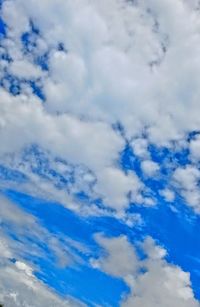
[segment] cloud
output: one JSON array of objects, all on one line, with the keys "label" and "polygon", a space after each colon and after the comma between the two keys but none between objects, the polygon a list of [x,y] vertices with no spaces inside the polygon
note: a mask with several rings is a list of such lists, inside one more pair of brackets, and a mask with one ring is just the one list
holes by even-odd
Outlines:
[{"label": "cloud", "polygon": [[58,296],[51,290],[41,282],[32,274],[32,268],[26,264],[22,262],[17,262],[14,264],[4,261],[2,264],[2,259],[1,257],[0,269],[0,289],[1,293],[0,296],[0,300],[6,305],[11,307],[18,306],[36,306],[40,307],[45,305],[62,307],[67,306],[84,306],[84,305],[70,298],[62,299]]},{"label": "cloud", "polygon": [[188,307],[192,306],[197,307],[199,306],[199,301],[195,300],[191,285],[189,274],[185,272],[179,267],[169,263],[165,260],[166,250],[155,244],[154,240],[150,237],[146,238],[143,243],[140,243],[140,247],[146,255],[146,258],[140,259],[137,253],[137,249],[128,241],[127,237],[124,236],[112,238],[107,238],[99,234],[95,237],[97,241],[103,249],[102,256],[98,259],[92,259],[91,263],[94,267],[99,269],[118,278],[122,278],[130,288],[130,293],[121,301],[121,306],[134,306],[141,307],[145,306],[154,307],[160,306],[165,307],[174,306],[181,307],[183,306]]},{"label": "cloud", "polygon": [[10,306],[30,306],[34,302],[34,306],[44,306],[46,303],[50,306],[83,306],[83,304],[72,298],[62,298],[58,295],[50,288],[44,284],[36,277],[35,273],[39,272],[43,269],[31,262],[34,257],[42,259],[51,258],[55,266],[60,267],[65,267],[73,264],[82,262],[80,255],[88,251],[80,243],[68,238],[52,234],[48,230],[41,226],[38,220],[31,215],[24,212],[11,202],[5,198],[1,196],[0,199],[1,204],[0,209],[1,216],[0,223],[0,237],[1,235],[0,248],[1,252],[0,259],[0,301]]},{"label": "cloud", "polygon": [[198,183],[200,178],[200,172],[197,167],[190,165],[186,165],[188,166],[180,168],[182,167],[176,169],[173,175],[173,178],[179,190],[181,195],[183,196],[187,203],[189,205],[194,208],[195,212],[199,212],[200,208],[199,207],[200,196],[200,192]]},{"label": "cloud", "polygon": [[102,237],[102,235],[97,234],[95,238],[98,243],[104,250],[106,254],[105,256],[97,260],[91,258],[91,263],[93,267],[98,268],[104,271],[109,274],[114,276],[126,278],[130,274],[135,274],[138,269],[138,261],[137,256],[134,249],[128,241],[127,237],[123,236],[116,238],[111,238],[113,239]]},{"label": "cloud", "polygon": [[[199,26],[198,12],[193,5],[189,7],[187,1],[156,1],[133,3],[118,0],[100,1],[83,0],[81,4],[77,1],[39,1],[9,0],[2,3],[2,17],[7,26],[7,35],[2,41],[2,50],[12,61],[1,60],[4,68],[2,75],[4,87],[8,92],[12,86],[12,77],[19,88],[20,94],[17,98],[1,89],[0,141],[5,145],[1,148],[2,154],[21,152],[29,145],[36,144],[53,155],[75,164],[82,164],[87,167],[94,173],[96,180],[96,192],[99,192],[107,206],[121,211],[127,209],[129,202],[127,194],[132,193],[135,203],[145,203],[142,194],[138,197],[138,180],[135,174],[125,175],[119,167],[119,154],[125,146],[125,138],[112,128],[118,121],[124,129],[125,135],[137,156],[148,161],[142,162],[142,168],[147,176],[153,176],[159,167],[154,161],[150,162],[148,146],[153,143],[157,146],[166,146],[170,148],[172,140],[181,143],[189,132],[199,129],[199,105],[198,101],[199,85],[199,38],[197,34]],[[36,98],[31,83],[33,79],[40,88],[45,98],[43,102]],[[116,177],[116,187],[111,189],[112,183],[104,184],[112,171]],[[24,46],[23,35],[27,37],[30,47]],[[42,69],[41,60],[45,58],[47,70]],[[195,146],[191,142],[191,149]]]},{"label": "cloud", "polygon": [[[200,138],[198,134],[200,123],[199,113],[200,69],[199,4],[197,0],[151,0],[147,1],[103,0],[42,0],[8,0],[1,3],[1,15],[7,34],[1,39],[0,106],[0,165],[5,167],[0,184],[1,189],[13,188],[18,191],[58,202],[79,214],[101,216],[109,215],[119,219],[131,227],[143,224],[142,215],[130,213],[132,205],[149,206],[157,204],[157,190],[166,202],[174,202],[178,194],[198,215],[200,198],[199,181]],[[24,258],[37,255],[44,259],[47,255],[40,243],[45,242],[57,266],[64,267],[85,262],[80,254],[87,251],[84,245],[63,236],[55,235],[40,225],[39,220],[26,213],[4,198],[0,198],[1,234],[0,279],[1,299],[13,306],[29,305],[37,294],[38,306],[53,304],[57,306],[73,306],[74,301],[65,302],[35,277],[35,271],[40,270]],[[177,306],[186,307],[199,306],[193,295],[189,275],[179,267],[170,263],[165,259],[166,251],[149,238],[140,246],[146,258],[141,260],[137,252],[137,246],[132,246],[127,237],[107,238],[97,234],[96,240],[105,252],[100,258],[91,260],[92,266],[118,278],[122,278],[130,287],[130,294],[121,302],[122,306]],[[9,235],[8,228],[21,238],[19,243]],[[130,148],[130,157],[121,158],[126,148]],[[151,187],[151,178],[160,181]],[[16,257],[15,263],[9,260]]]},{"label": "cloud", "polygon": [[168,189],[163,189],[165,190],[160,190],[160,195],[162,195],[166,201],[171,202],[173,202],[175,198],[174,192],[172,190]]},{"label": "cloud", "polygon": [[199,155],[200,149],[200,137],[197,135],[190,143],[190,149],[191,159],[194,161],[198,162],[200,159],[200,153]]},{"label": "cloud", "polygon": [[[39,220],[30,214],[27,213],[21,209],[16,205],[4,197],[0,196],[1,207],[0,211],[1,215],[0,221],[2,226],[1,229],[1,233],[4,238],[7,238],[7,244],[11,244],[9,248],[16,256],[22,257],[31,256],[29,257],[40,255],[40,257],[45,259],[47,251],[43,250],[43,243],[44,241],[48,250],[51,254],[54,260],[54,264],[58,266],[65,267],[73,264],[74,263],[82,263],[82,260],[79,255],[83,250],[88,251],[82,244],[67,237],[61,234],[57,235],[50,232],[46,228],[41,225]],[[9,231],[15,234],[15,239],[9,236]],[[19,241],[15,240],[16,237],[20,239]],[[22,222],[26,220],[26,223]]]},{"label": "cloud", "polygon": [[159,170],[159,165],[156,163],[150,160],[144,160],[141,164],[142,169],[145,175],[151,177],[153,177]]},{"label": "cloud", "polygon": [[137,138],[139,139],[134,139],[134,140],[131,144],[134,152],[136,156],[141,157],[139,158],[144,158],[149,157],[148,147],[148,143],[147,139],[143,138]]}]

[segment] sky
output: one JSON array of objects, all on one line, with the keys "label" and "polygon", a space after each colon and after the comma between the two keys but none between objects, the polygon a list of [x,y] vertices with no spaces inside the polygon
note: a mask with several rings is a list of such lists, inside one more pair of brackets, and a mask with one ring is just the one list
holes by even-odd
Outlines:
[{"label": "sky", "polygon": [[200,307],[200,100],[200,1],[193,0],[0,0],[0,302],[6,307],[83,307]]}]

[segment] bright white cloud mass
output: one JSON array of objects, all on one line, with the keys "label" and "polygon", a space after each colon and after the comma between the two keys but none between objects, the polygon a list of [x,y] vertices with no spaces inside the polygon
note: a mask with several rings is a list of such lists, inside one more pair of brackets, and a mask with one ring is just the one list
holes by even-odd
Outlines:
[{"label": "bright white cloud mass", "polygon": [[164,306],[162,307],[175,306],[179,307],[186,306],[199,306],[198,302],[194,300],[193,294],[190,287],[190,282],[188,274],[182,271],[179,267],[168,264],[164,259],[166,251],[160,247],[155,245],[155,242],[149,237],[143,242],[142,247],[147,257],[143,260],[139,260],[136,255],[136,253],[126,237],[110,238],[105,238],[98,235],[97,240],[108,253],[106,256],[96,260],[91,261],[94,267],[99,267],[106,272],[115,276],[122,277],[127,283],[130,286],[131,292],[122,302],[122,306],[135,306],[139,307],[148,306],[153,307]]},{"label": "bright white cloud mass", "polygon": [[[198,0],[17,0],[0,0],[0,235],[0,302],[9,307],[20,306],[80,306],[187,307],[200,306],[199,275],[200,240],[196,237],[199,230],[200,194],[200,5]],[[103,282],[108,290],[103,292]]]}]

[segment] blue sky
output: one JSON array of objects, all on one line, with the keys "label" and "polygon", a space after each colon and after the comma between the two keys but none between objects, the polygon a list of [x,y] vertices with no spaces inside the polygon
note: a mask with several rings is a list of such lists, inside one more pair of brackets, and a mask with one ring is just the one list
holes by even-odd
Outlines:
[{"label": "blue sky", "polygon": [[2,0],[0,4],[0,145],[0,301],[7,306],[47,306],[58,307],[67,306],[174,307],[200,307],[200,238],[200,147],[199,90],[200,86],[199,31],[199,1],[176,0],[146,1],[106,0],[96,1],[46,0],[42,1]]}]

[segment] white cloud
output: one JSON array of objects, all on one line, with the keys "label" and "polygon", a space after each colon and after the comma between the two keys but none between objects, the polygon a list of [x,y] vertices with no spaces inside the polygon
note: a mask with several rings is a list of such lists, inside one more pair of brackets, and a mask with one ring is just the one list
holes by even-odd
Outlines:
[{"label": "white cloud", "polygon": [[[179,103],[179,97],[175,97],[178,105],[169,103],[165,106],[163,100],[170,98],[169,92],[166,96],[165,88],[169,85],[173,88],[172,95],[176,96],[180,91],[183,81],[189,82],[189,77],[184,73],[186,80],[182,79],[182,72],[174,70],[173,65],[175,60],[181,60],[198,51],[198,47],[195,34],[198,28],[198,21],[194,11],[188,11],[188,7],[180,1],[162,1],[161,5],[159,1],[148,2],[148,8],[152,10],[152,15],[145,13],[146,4],[131,5],[118,0],[100,1],[83,1],[81,6],[77,1],[59,1],[55,3],[51,1],[38,2],[30,1],[28,5],[24,0],[18,0],[18,13],[32,18],[41,30],[45,40],[49,43],[63,41],[68,47],[68,53],[64,55],[57,53],[57,65],[54,54],[50,59],[51,74],[50,81],[55,81],[64,92],[63,83],[76,99],[72,104],[73,98],[68,99],[67,93],[61,105],[61,112],[64,106],[69,111],[89,115],[96,118],[100,114],[107,118],[121,120],[127,128],[140,127],[142,128],[145,122],[151,126],[149,130],[153,135],[162,138],[158,134],[163,134],[163,139],[172,137],[171,132],[175,132],[174,138],[179,137],[179,133],[187,124],[192,125],[188,120],[182,128],[181,121],[186,107],[188,111],[193,112],[185,102]],[[148,67],[147,63],[162,56],[162,48],[161,43],[168,34],[170,43],[169,52],[154,75]],[[179,70],[189,71],[190,75],[199,68],[194,59],[188,68],[187,61]],[[72,90],[77,81],[79,85],[78,92],[84,83],[82,98],[77,100],[77,90]],[[183,29],[187,31],[189,37],[195,48],[189,49],[190,44],[186,45]],[[154,15],[159,24],[157,32],[153,30],[154,20]],[[59,111],[59,100],[55,100],[53,107]],[[172,82],[178,78],[182,81],[181,85]],[[48,97],[47,104],[51,101],[51,92],[47,93]],[[94,20],[93,27],[89,27],[89,20]],[[174,111],[178,106],[180,110],[179,114]],[[13,12],[15,10],[10,7],[9,11]]]},{"label": "white cloud", "polygon": [[166,254],[166,250],[155,244],[152,238],[147,238],[141,245],[143,252],[148,256],[144,260],[140,260],[134,248],[125,236],[114,238],[106,238],[101,235],[96,236],[97,241],[102,247],[104,250],[104,254],[98,259],[90,261],[93,266],[107,273],[119,278],[123,278],[124,280],[130,288],[131,292],[126,298],[121,301],[121,306],[141,307],[145,306],[152,307],[169,307],[174,306],[179,307],[196,307],[200,306],[199,302],[194,297],[191,287],[189,273],[182,271],[180,267],[168,263],[164,258]]},{"label": "white cloud", "polygon": [[[100,195],[108,206],[114,209],[122,211],[129,205],[129,201],[128,194],[131,193],[131,201],[138,203],[142,203],[143,199],[140,194],[143,186],[138,177],[132,172],[126,175],[115,166],[120,152],[124,145],[124,141],[111,128],[108,124],[100,122],[92,122],[82,121],[75,117],[67,114],[60,115],[59,117],[50,115],[45,112],[37,99],[30,99],[25,96],[13,97],[6,92],[2,92],[2,116],[0,136],[4,145],[1,149],[2,158],[6,154],[12,152],[18,152],[32,143],[37,143],[43,148],[48,149],[54,156],[58,156],[67,161],[75,165],[86,165],[95,175],[97,180],[95,188],[95,192]],[[35,175],[31,176],[30,169],[25,172],[33,180]],[[23,170],[22,166],[24,162],[20,162],[18,168]],[[11,143],[9,138],[12,134],[13,141]],[[42,182],[40,179],[40,189]],[[92,134],[94,136],[92,141]]]},{"label": "white cloud", "polygon": [[[78,242],[74,241],[66,236],[59,235],[53,234],[46,229],[40,225],[39,220],[30,214],[26,213],[11,202],[5,198],[0,196],[1,207],[0,208],[1,217],[0,219],[1,229],[1,233],[2,237],[7,238],[7,244],[11,244],[9,248],[16,256],[23,257],[26,255],[39,255],[44,258],[46,257],[45,251],[41,247],[40,243],[45,242],[49,250],[55,258],[55,263],[64,267],[76,262],[76,263],[83,262],[79,256],[80,252],[86,249]],[[16,236],[20,237],[20,242],[16,241],[8,236],[6,228],[7,226]],[[26,220],[26,223],[22,222]]]},{"label": "white cloud", "polygon": [[33,79],[38,78],[42,76],[42,73],[40,69],[34,65],[27,61],[27,62],[24,60],[18,61],[16,61],[10,64],[9,69],[10,73],[16,76],[16,77],[29,79]]},{"label": "white cloud", "polygon": [[[97,180],[96,191],[100,192],[112,208],[116,205],[116,209],[124,209],[128,206],[126,197],[132,183],[131,175],[123,175],[116,162],[126,142],[110,126],[119,121],[125,129],[125,135],[131,143],[136,155],[146,160],[150,159],[147,149],[150,141],[159,146],[170,146],[170,141],[175,140],[179,142],[184,140],[186,133],[198,129],[200,124],[198,99],[200,85],[199,45],[200,39],[198,34],[200,25],[198,11],[193,9],[198,4],[188,5],[187,1],[155,0],[133,3],[121,0],[95,1],[85,0],[81,1],[48,0],[40,1],[10,0],[3,3],[2,17],[8,26],[8,37],[2,41],[2,46],[13,59],[12,64],[6,64],[9,71],[21,78],[40,78],[40,84],[47,100],[43,103],[35,98],[28,85],[23,85],[22,94],[27,94],[28,98],[23,95],[16,98],[1,91],[0,141],[4,144],[0,151],[4,153],[20,151],[26,146],[32,143],[37,144],[54,155],[76,164],[83,164],[94,172]],[[23,33],[30,30],[30,19],[39,30],[39,34],[34,36],[37,43],[36,51],[25,55],[20,37]],[[34,61],[35,54],[41,55],[48,52],[49,70],[45,75]],[[109,185],[101,182],[107,179],[101,174],[109,173],[111,168],[117,177],[115,187],[111,190]],[[158,169],[157,165],[144,161],[143,168],[148,176],[153,176]],[[57,51],[58,43],[63,43],[65,51]],[[8,89],[10,83],[4,80]],[[133,186],[132,194],[137,194]],[[123,183],[119,190],[119,182]]]},{"label": "white cloud", "polygon": [[6,24],[8,25],[9,29],[9,34],[10,34],[12,38],[19,38],[21,35],[21,33],[27,31],[29,28],[29,19],[22,7],[23,6],[18,6],[16,2],[12,1],[5,1],[2,6],[2,17]]},{"label": "white cloud", "polygon": [[[0,216],[1,214],[0,224],[0,301],[11,307],[18,306],[43,306],[47,304],[50,306],[81,306],[84,305],[71,298],[62,298],[45,285],[33,274],[40,271],[39,265],[37,267],[30,262],[25,261],[24,258],[37,257],[44,259],[48,256],[42,247],[44,243],[54,260],[56,266],[65,267],[74,263],[82,263],[81,254],[88,250],[80,243],[61,235],[55,235],[51,233],[46,229],[40,225],[39,221],[31,215],[26,213],[4,197],[0,197],[1,206],[0,207]],[[14,234],[19,241],[11,237],[9,233]],[[16,259],[14,262],[10,259]]]},{"label": "white cloud", "polygon": [[104,200],[105,204],[109,205],[115,209],[116,208],[123,211],[123,209],[129,206],[129,202],[128,193],[132,192],[131,199],[136,202],[140,201],[140,192],[143,186],[138,177],[133,173],[126,175],[121,171],[114,168],[108,168],[104,171],[100,172],[99,176],[98,178],[99,182],[95,190],[101,195]]},{"label": "white cloud", "polygon": [[196,161],[197,163],[200,159],[200,138],[198,135],[195,139],[190,142],[190,152],[192,160]]},{"label": "white cloud", "polygon": [[198,181],[199,183],[200,177],[200,172],[197,167],[189,165],[187,165],[187,166],[183,168],[180,167],[176,169],[173,175],[173,179],[182,196],[184,197],[186,202],[189,206],[193,207],[196,212],[199,213],[200,211],[200,206],[199,208],[200,200],[200,191]]},{"label": "white cloud", "polygon": [[144,160],[146,161],[142,161],[141,166],[142,170],[146,176],[151,177],[157,174],[159,170],[159,166],[156,162],[149,160]]},{"label": "white cloud", "polygon": [[[2,69],[1,75],[5,89],[0,90],[0,162],[27,175],[30,181],[19,185],[15,182],[1,182],[1,187],[11,185],[18,189],[51,199],[55,199],[79,213],[99,215],[108,214],[110,208],[116,210],[115,217],[122,218],[129,226],[137,220],[141,223],[141,216],[126,215],[125,211],[130,203],[154,205],[154,199],[143,196],[145,186],[133,171],[125,172],[120,168],[119,157],[126,143],[125,138],[112,128],[112,124],[120,123],[124,129],[124,136],[133,149],[134,154],[142,160],[142,169],[146,176],[155,176],[159,171],[160,166],[151,160],[149,146],[151,142],[158,147],[166,146],[171,150],[171,141],[186,145],[186,134],[200,127],[200,107],[199,103],[200,85],[200,40],[199,33],[200,25],[197,1],[175,0],[126,1],[120,0],[42,0],[7,0],[2,4],[2,17],[7,26],[7,37],[1,41],[1,52],[7,53],[13,60],[9,63],[1,59]],[[121,304],[125,306],[163,306],[190,307],[199,305],[194,299],[188,275],[178,267],[167,263],[164,257],[164,250],[156,246],[150,239],[146,241],[143,248],[149,256],[145,261],[139,260],[134,249],[125,237],[111,240],[100,236],[96,239],[108,252],[107,256],[92,261],[93,265],[115,276],[123,278],[131,288],[131,294]],[[72,253],[69,242],[53,237],[36,222],[31,216],[16,209],[12,211],[12,204],[3,200],[4,205],[0,207],[1,219],[23,237],[21,244],[17,244],[2,232],[2,258],[8,259],[13,253],[20,258],[16,264],[2,264],[0,292],[11,306],[22,305],[25,300],[30,304],[37,292],[38,306],[46,304],[48,297],[55,301],[54,306],[65,304],[52,293],[32,275],[34,268],[29,264],[23,262],[23,256],[30,251],[45,256],[39,246],[28,245],[25,235],[30,235],[38,240],[44,239],[60,265],[65,266],[74,261],[81,261],[76,252]],[[49,175],[43,178],[32,172],[33,160],[23,161],[23,151],[33,144],[38,145],[43,152],[48,152],[54,162],[56,157],[68,162],[75,173],[75,184],[61,189],[56,187],[56,180]],[[172,180],[175,189],[179,191],[189,205],[199,214],[200,193],[199,188],[200,173],[198,169],[199,151],[199,136],[189,144],[192,166],[176,167]],[[93,199],[101,198],[106,208],[100,209],[93,204],[85,207],[72,196],[82,190]],[[29,53],[25,53],[21,39],[22,34],[31,30],[30,19],[40,34],[32,34],[36,44]],[[24,83],[24,79],[37,79],[46,98],[44,102],[37,98],[28,84]],[[12,82],[7,74],[20,78],[21,94],[15,97],[8,91]],[[47,60],[49,69],[45,74],[34,59],[48,53]],[[165,189],[159,193],[168,201],[173,201],[175,192]],[[62,164],[57,165],[59,174],[70,174]],[[58,50],[58,43],[63,43],[64,51]],[[26,225],[22,225],[22,216],[26,221]],[[140,272],[141,267],[146,269],[145,273]],[[7,155],[11,155],[10,163]]]},{"label": "white cloud", "polygon": [[173,191],[167,188],[166,189],[160,190],[160,195],[162,195],[165,199],[167,202],[173,202],[175,198],[175,195]]},{"label": "white cloud", "polygon": [[53,307],[56,306],[60,307],[69,306],[84,306],[84,304],[79,303],[72,299],[68,298],[63,298],[63,299],[58,296],[29,272],[33,270],[26,264],[22,262],[14,264],[8,262],[8,261],[0,264],[0,301],[7,306],[11,307],[22,306],[26,307],[31,306],[37,306],[39,307],[48,305]]},{"label": "white cloud", "polygon": [[131,144],[133,148],[134,154],[139,157],[142,158],[147,158],[149,157],[148,148],[148,141],[146,139],[138,138],[139,139],[134,139]]},{"label": "white cloud", "polygon": [[97,234],[95,238],[99,245],[104,249],[106,253],[105,257],[103,257],[97,260],[91,259],[92,266],[100,269],[111,275],[124,278],[130,274],[136,274],[138,267],[138,260],[134,249],[128,241],[126,237],[124,236],[119,237],[110,239],[108,238],[102,237],[102,235]]}]

